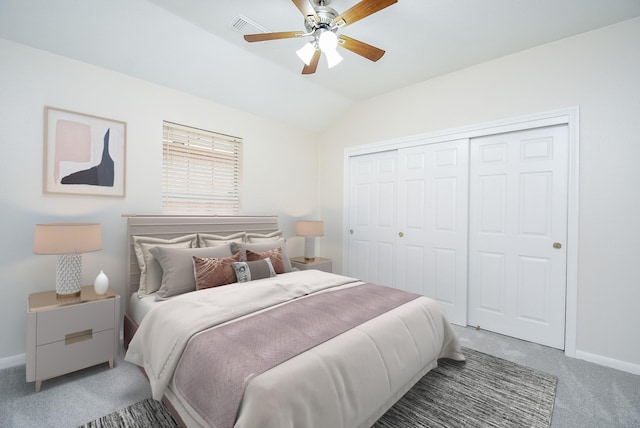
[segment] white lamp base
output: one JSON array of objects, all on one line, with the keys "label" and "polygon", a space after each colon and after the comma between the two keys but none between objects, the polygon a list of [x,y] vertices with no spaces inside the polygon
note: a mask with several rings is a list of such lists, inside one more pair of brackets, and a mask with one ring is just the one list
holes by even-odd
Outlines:
[{"label": "white lamp base", "polygon": [[304,256],[306,261],[314,261],[315,259],[315,237],[305,237],[305,251]]},{"label": "white lamp base", "polygon": [[66,297],[72,295],[79,295],[81,288],[82,264],[82,255],[78,253],[76,254],[66,254],[58,255],[56,270],[56,293],[57,295]]}]

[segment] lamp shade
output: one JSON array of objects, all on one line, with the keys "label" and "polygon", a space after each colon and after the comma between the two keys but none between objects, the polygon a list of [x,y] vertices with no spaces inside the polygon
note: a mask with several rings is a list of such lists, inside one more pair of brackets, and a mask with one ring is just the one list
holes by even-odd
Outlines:
[{"label": "lamp shade", "polygon": [[318,39],[318,45],[319,47],[325,55],[328,64],[328,68],[332,68],[343,60],[342,56],[337,52],[338,38],[336,34],[332,31],[328,30],[322,30]]},{"label": "lamp shade", "polygon": [[317,237],[324,236],[324,225],[323,221],[298,221],[296,224],[296,235],[306,237]]},{"label": "lamp shade", "polygon": [[33,250],[34,254],[73,254],[97,251],[101,249],[101,228],[99,223],[50,223],[48,224],[36,224],[34,238],[34,245]]},{"label": "lamp shade", "polygon": [[318,44],[321,50],[326,53],[326,51],[335,51],[338,43],[338,38],[336,34],[332,31],[328,30],[319,30],[321,31],[320,35],[318,39]]},{"label": "lamp shade", "polygon": [[310,42],[306,43],[303,47],[296,51],[297,54],[300,59],[307,65],[309,65],[315,53],[316,49],[314,45],[314,43]]},{"label": "lamp shade", "polygon": [[343,59],[343,57],[338,53],[336,49],[332,49],[334,50],[326,50],[324,51],[326,59],[327,59],[328,68],[331,68],[340,63]]}]

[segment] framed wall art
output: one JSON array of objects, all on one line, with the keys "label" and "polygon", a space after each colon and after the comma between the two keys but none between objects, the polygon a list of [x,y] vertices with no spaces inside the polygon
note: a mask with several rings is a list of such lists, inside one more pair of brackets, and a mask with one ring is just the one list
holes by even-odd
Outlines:
[{"label": "framed wall art", "polygon": [[126,122],[45,106],[44,117],[44,193],[53,194],[88,195],[96,196],[125,197]]}]

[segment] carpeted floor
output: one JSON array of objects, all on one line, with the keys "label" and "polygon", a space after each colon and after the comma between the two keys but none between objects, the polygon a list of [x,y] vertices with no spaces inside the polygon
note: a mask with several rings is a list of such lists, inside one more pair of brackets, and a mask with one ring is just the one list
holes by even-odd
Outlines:
[{"label": "carpeted floor", "polygon": [[[464,427],[517,427],[548,428],[551,422],[557,378],[548,374],[470,349],[464,349],[467,362],[441,360],[439,366],[424,377],[375,424],[375,428]],[[162,403],[147,399],[81,426],[88,428],[127,428],[152,426],[172,428],[177,425]]]}]

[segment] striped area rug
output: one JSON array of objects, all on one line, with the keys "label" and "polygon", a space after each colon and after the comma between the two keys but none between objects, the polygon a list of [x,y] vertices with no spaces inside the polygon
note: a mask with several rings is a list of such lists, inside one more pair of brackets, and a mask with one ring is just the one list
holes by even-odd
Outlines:
[{"label": "striped area rug", "polygon": [[[427,374],[384,415],[375,423],[374,428],[454,428],[458,427],[537,428],[546,428],[550,426],[557,382],[557,377],[467,348],[462,349],[468,361],[462,362],[441,359],[438,367]],[[128,428],[147,427],[174,428],[178,425],[163,404],[151,399],[147,399],[86,424],[80,428]]]},{"label": "striped area rug", "polygon": [[460,362],[449,360],[440,360],[438,367],[427,374],[406,394],[375,424],[373,428],[445,428],[470,427],[529,428],[548,428],[551,423],[557,380],[556,376],[545,373],[467,348],[462,348],[467,362]]}]

